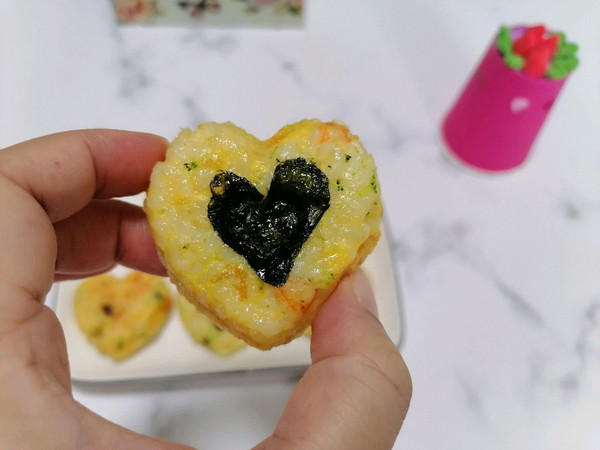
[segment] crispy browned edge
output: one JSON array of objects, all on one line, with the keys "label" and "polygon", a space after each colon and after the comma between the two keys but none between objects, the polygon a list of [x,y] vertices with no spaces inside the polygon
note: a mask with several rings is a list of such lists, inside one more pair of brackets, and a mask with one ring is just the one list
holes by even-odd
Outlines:
[{"label": "crispy browned edge", "polygon": [[[289,329],[270,337],[261,336],[257,338],[254,334],[250,333],[248,327],[237,326],[233,323],[223,320],[204,304],[204,299],[197,294],[188,290],[175,272],[171,270],[160,247],[156,245],[159,256],[168,273],[169,277],[180,293],[189,301],[195,305],[198,310],[208,316],[214,323],[250,345],[261,350],[269,350],[274,347],[287,344],[302,334],[306,328],[310,325],[321,307],[335,289],[343,277],[349,274],[362,264],[375,247],[381,235],[379,228],[375,233],[371,234],[361,245],[354,260],[347,266],[346,270],[339,275],[331,285],[323,289],[317,289],[310,306],[304,313],[294,328]],[[149,226],[154,234],[152,225]]]}]

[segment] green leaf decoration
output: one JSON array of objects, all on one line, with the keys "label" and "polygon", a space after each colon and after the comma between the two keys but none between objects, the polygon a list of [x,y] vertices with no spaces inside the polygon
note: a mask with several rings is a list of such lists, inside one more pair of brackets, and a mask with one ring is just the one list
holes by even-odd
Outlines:
[{"label": "green leaf decoration", "polygon": [[570,72],[565,67],[558,64],[552,63],[549,67],[546,73],[546,76],[550,79],[555,80],[564,78]]},{"label": "green leaf decoration", "polygon": [[509,29],[505,26],[501,26],[497,39],[497,44],[498,50],[504,55],[508,55],[506,54],[512,53],[512,40],[511,35]]},{"label": "green leaf decoration", "polygon": [[504,61],[507,66],[515,70],[520,70],[524,67],[525,63],[525,61],[523,57],[514,53],[510,52],[511,53],[507,53],[504,57]]},{"label": "green leaf decoration", "polygon": [[573,43],[565,42],[557,48],[557,55],[562,56],[573,56],[577,53],[578,49],[578,45]]},{"label": "green leaf decoration", "polygon": [[557,50],[549,67],[545,75],[550,79],[556,80],[565,78],[571,72],[579,65],[579,61],[577,54],[579,48],[577,44],[568,42],[564,33],[558,33],[559,39]]}]

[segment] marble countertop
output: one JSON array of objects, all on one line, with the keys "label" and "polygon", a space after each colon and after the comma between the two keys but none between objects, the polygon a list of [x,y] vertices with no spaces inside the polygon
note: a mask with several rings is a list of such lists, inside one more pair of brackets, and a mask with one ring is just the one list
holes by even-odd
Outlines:
[{"label": "marble countertop", "polygon": [[[282,125],[306,117],[343,120],[359,136],[378,162],[398,274],[402,281],[404,337],[400,347],[414,378],[413,402],[395,449],[596,449],[600,440],[600,150],[600,27],[600,4],[594,0],[516,2],[496,0],[440,1],[308,1],[305,27],[287,30],[257,29],[117,27],[109,1],[52,2],[7,0],[0,7],[0,147],[55,131],[89,127],[106,127],[146,131],[173,137],[179,129],[207,121],[232,121],[260,137],[267,137]],[[527,163],[514,172],[496,175],[473,174],[450,163],[439,141],[439,123],[500,24],[539,22],[566,31],[570,39],[580,44],[581,65],[567,83]],[[271,432],[298,376],[270,372],[202,379],[163,380],[118,384],[74,384],[74,397],[97,413],[136,431],[175,440],[205,449],[248,448]]]}]

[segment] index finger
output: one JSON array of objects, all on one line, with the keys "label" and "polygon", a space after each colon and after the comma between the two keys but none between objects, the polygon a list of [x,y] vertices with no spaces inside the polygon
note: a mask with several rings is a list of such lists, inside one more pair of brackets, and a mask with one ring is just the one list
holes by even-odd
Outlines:
[{"label": "index finger", "polygon": [[42,206],[50,218],[54,222],[64,219],[82,208],[93,198],[106,198],[131,195],[141,192],[147,187],[150,174],[154,165],[163,158],[166,151],[167,141],[163,138],[152,134],[110,130],[81,130],[60,133],[38,138],[15,145],[0,152],[0,173],[20,186],[34,197]]}]

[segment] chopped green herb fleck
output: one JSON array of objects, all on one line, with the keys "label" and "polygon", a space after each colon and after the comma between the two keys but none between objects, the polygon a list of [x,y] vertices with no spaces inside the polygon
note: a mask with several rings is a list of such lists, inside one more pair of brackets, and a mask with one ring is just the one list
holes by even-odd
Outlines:
[{"label": "chopped green herb fleck", "polygon": [[116,348],[118,349],[122,349],[124,347],[125,343],[124,338],[119,338],[119,339],[116,344]]},{"label": "chopped green herb fleck", "polygon": [[344,187],[341,184],[340,180],[338,179],[337,181],[336,179],[337,191],[344,191]]},{"label": "chopped green herb fleck", "polygon": [[191,171],[193,169],[197,167],[197,162],[195,161],[192,161],[184,163],[185,168],[187,171]]},{"label": "chopped green herb fleck", "polygon": [[210,345],[211,341],[211,339],[207,337],[203,337],[202,339],[202,343],[205,345]]},{"label": "chopped green herb fleck", "polygon": [[160,291],[155,291],[154,293],[154,297],[160,304],[164,299],[164,297],[163,293],[159,292]]},{"label": "chopped green herb fleck", "polygon": [[351,158],[351,156],[347,154],[345,154],[345,159],[347,163]]},{"label": "chopped green herb fleck", "polygon": [[188,249],[190,245],[189,243],[182,246],[183,249]]},{"label": "chopped green herb fleck", "polygon": [[91,335],[94,337],[99,337],[103,334],[103,330],[101,327],[97,327],[92,330]]},{"label": "chopped green herb fleck", "polygon": [[375,174],[374,172],[371,178],[370,184],[374,192],[377,193],[377,179]]}]

